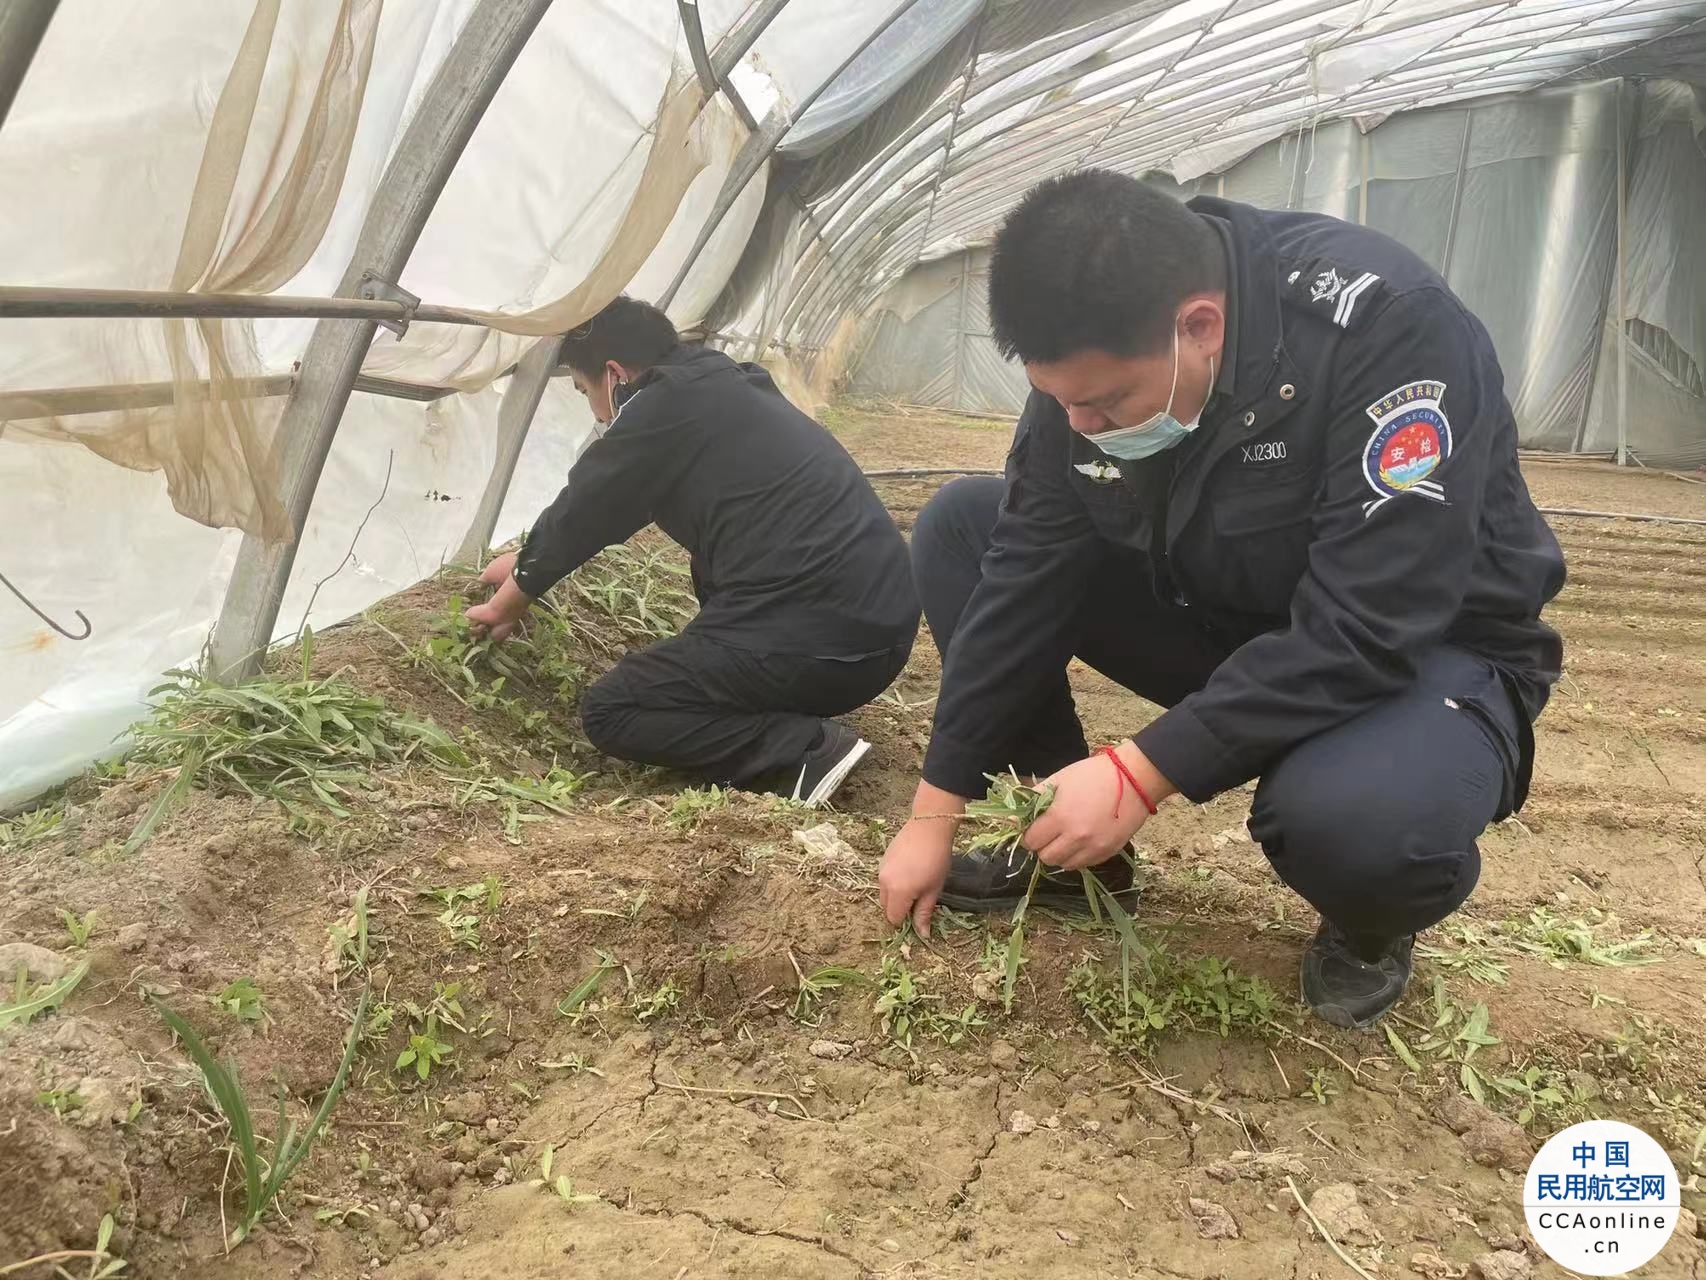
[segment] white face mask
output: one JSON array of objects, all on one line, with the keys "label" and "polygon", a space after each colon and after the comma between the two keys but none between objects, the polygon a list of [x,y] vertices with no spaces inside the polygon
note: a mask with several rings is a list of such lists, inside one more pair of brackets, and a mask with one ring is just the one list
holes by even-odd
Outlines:
[{"label": "white face mask", "polygon": [[[1126,460],[1139,460],[1175,446],[1189,436],[1198,427],[1205,403],[1189,423],[1182,423],[1171,415],[1176,393],[1179,370],[1178,331],[1175,326],[1173,333],[1173,375],[1167,407],[1138,425],[1096,433],[1088,439],[1107,455]],[[1210,395],[1212,391],[1216,366],[1210,357]]]}]

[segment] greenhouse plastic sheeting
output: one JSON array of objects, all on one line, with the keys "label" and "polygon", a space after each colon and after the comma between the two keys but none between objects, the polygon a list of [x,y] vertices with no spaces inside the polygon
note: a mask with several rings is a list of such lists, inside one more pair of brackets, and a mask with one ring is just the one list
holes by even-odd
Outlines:
[{"label": "greenhouse plastic sheeting", "polygon": [[[709,47],[738,31],[752,38],[729,78],[753,119],[784,113],[778,154],[754,153],[738,105],[700,80],[675,0],[555,0],[513,63],[434,204],[398,283],[430,303],[489,313],[487,326],[420,325],[373,342],[363,369],[438,394],[430,403],[358,393],[349,398],[302,533],[275,634],[329,624],[426,575],[464,545],[488,484],[504,491],[495,538],[516,533],[555,492],[593,429],[585,403],[561,380],[547,387],[511,480],[494,475],[500,407],[516,357],[625,289],[659,297],[676,282],[671,317],[768,366],[803,404],[816,405],[861,351],[855,386],[992,412],[1012,407],[1026,384],[993,350],[982,309],[984,246],[1008,209],[1040,177],[1095,163],[1146,176],[1183,195],[1199,190],[1368,221],[1415,245],[1483,313],[1504,357],[1525,440],[1558,448],[1608,448],[1618,434],[1612,370],[1627,364],[1630,441],[1644,461],[1699,459],[1706,261],[1699,85],[1706,82],[1706,0],[788,0],[700,0],[698,21]],[[482,20],[528,13],[527,0],[61,0],[0,128],[0,283],[324,295],[339,289],[395,153],[460,37]],[[8,594],[0,601],[0,806],[20,800],[109,748],[162,670],[195,658],[222,606],[242,535],[288,536],[273,438],[316,321],[186,321],[0,320],[0,484],[12,500],[0,532],[0,570],[37,609],[87,640],[69,641]],[[1627,323],[1620,332],[1613,291],[1618,81],[1628,148]],[[103,413],[68,412],[62,394],[119,389],[146,402]]]},{"label": "greenhouse plastic sheeting", "polygon": [[[241,534],[197,525],[173,511],[161,473],[123,469],[74,444],[21,446],[16,422],[0,426],[0,486],[14,498],[0,533],[0,570],[48,615],[77,631],[76,609],[88,616],[94,633],[81,643],[59,637],[7,594],[0,611],[0,805],[16,802],[110,748],[162,671],[195,660],[220,609]],[[251,8],[218,0],[114,9],[98,0],[66,0],[0,133],[0,279],[59,285],[166,288],[201,157],[209,108],[246,32]],[[666,85],[685,65],[671,3],[554,5],[501,87],[434,210],[401,283],[432,302],[516,311],[566,292],[593,267],[638,203],[653,118]],[[292,635],[305,619],[324,627],[433,572],[460,547],[493,460],[503,372],[530,340],[470,327],[416,325],[401,342],[382,332],[365,363],[369,373],[464,390],[429,403],[354,394],[326,465],[278,618],[277,635]],[[347,171],[318,247],[279,293],[334,293],[387,159],[473,4],[412,2],[384,8]],[[0,320],[0,391],[170,380],[173,371],[155,321]],[[555,493],[593,425],[583,401],[565,382],[553,386],[537,418],[495,537],[513,537]],[[720,100],[708,109],[724,142],[672,213],[632,281],[658,293],[677,272],[720,189],[741,140],[730,110]],[[734,267],[764,196],[761,170],[694,264],[671,312],[682,325],[697,321]],[[314,329],[313,321],[233,322],[260,373],[288,374]],[[318,76],[326,42],[285,57],[313,35],[291,34],[288,6],[277,30],[263,104]],[[262,123],[287,140],[302,120],[281,107]],[[262,426],[270,427],[284,398],[255,401]],[[83,164],[55,164],[47,152],[74,144]],[[253,204],[267,188],[267,170],[256,161]],[[96,430],[112,414],[63,419]]]},{"label": "greenhouse plastic sheeting", "polygon": [[[1618,81],[1393,116],[1367,133],[1344,120],[1267,144],[1224,174],[1180,186],[1152,178],[1181,197],[1203,191],[1267,207],[1311,209],[1376,227],[1410,246],[1442,273],[1488,327],[1501,358],[1523,445],[1567,451],[1615,449],[1615,351],[1601,337],[1615,301]],[[1633,90],[1623,90],[1632,164],[1629,181],[1628,310],[1647,326],[1647,345],[1631,357],[1630,445],[1654,465],[1700,458],[1706,407],[1686,373],[1706,367],[1699,344],[1706,329],[1706,240],[1696,214],[1706,197],[1706,156],[1701,152],[1697,96],[1683,86],[1650,83],[1638,105]],[[854,392],[972,412],[1017,412],[1029,387],[1020,369],[1001,365],[988,334],[985,296],[986,251],[975,251],[918,266],[886,293],[869,316],[849,383]]]}]

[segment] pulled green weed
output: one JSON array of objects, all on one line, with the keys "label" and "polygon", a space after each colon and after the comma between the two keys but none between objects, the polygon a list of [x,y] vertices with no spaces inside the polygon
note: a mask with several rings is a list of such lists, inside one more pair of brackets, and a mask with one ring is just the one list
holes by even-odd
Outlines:
[{"label": "pulled green weed", "polygon": [[521,844],[521,829],[524,824],[545,820],[542,815],[525,811],[523,806],[534,806],[562,816],[573,816],[568,804],[596,775],[590,772],[580,773],[554,765],[542,778],[518,776],[506,778],[489,774],[473,779],[459,792],[456,802],[458,809],[477,802],[494,803],[500,808],[506,841],[511,844]]},{"label": "pulled green weed", "polygon": [[1655,944],[1652,931],[1648,928],[1632,938],[1618,940],[1605,938],[1601,935],[1615,927],[1615,919],[1596,909],[1591,910],[1586,918],[1562,919],[1545,906],[1530,911],[1525,920],[1505,927],[1512,933],[1511,945],[1518,950],[1541,957],[1554,967],[1561,968],[1570,963],[1584,963],[1607,967],[1627,967],[1657,963],[1661,957],[1645,953]]},{"label": "pulled green weed", "polygon": [[319,817],[349,818],[353,792],[371,787],[374,769],[421,759],[440,766],[468,767],[470,760],[460,747],[436,725],[406,716],[334,675],[318,680],[307,677],[314,639],[309,631],[303,639],[303,675],[293,680],[266,676],[228,687],[203,674],[180,670],[151,692],[159,697],[149,718],[132,728],[135,744],[128,767],[173,779],[132,832],[123,852],[139,849],[192,786],[278,802],[297,829],[310,829]]},{"label": "pulled green weed", "polygon": [[1485,1078],[1473,1061],[1480,1050],[1501,1044],[1501,1040],[1490,1033],[1488,1009],[1480,1002],[1467,1011],[1450,999],[1443,978],[1435,977],[1428,1007],[1434,1019],[1430,1027],[1396,1015],[1399,1019],[1423,1031],[1423,1037],[1413,1045],[1407,1042],[1390,1023],[1383,1024],[1383,1031],[1389,1044],[1404,1063],[1419,1074],[1423,1073],[1425,1059],[1441,1073],[1456,1065],[1459,1084],[1474,1100],[1486,1106],[1488,1098]]}]

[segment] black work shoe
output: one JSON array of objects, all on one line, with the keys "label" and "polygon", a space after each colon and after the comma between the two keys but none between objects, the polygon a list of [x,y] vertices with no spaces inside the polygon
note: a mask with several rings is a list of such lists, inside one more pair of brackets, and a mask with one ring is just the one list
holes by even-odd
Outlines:
[{"label": "black work shoe", "polygon": [[824,724],[824,740],[819,746],[808,752],[801,764],[789,798],[814,808],[825,804],[836,794],[854,768],[871,749],[871,744],[840,724],[826,720]]},{"label": "black work shoe", "polygon": [[[1000,912],[1013,910],[1025,897],[1036,863],[1035,856],[1020,848],[1010,856],[985,852],[954,856],[938,902],[951,908],[974,912]],[[1038,879],[1031,900],[1033,904],[1064,911],[1085,911],[1088,906],[1082,875],[1077,871],[1046,870]],[[1119,854],[1090,869],[1111,893],[1126,895],[1133,889],[1132,867],[1124,854]]]},{"label": "black work shoe", "polygon": [[1315,1014],[1331,1024],[1346,1028],[1365,1028],[1375,1023],[1396,1004],[1412,975],[1414,935],[1405,935],[1374,947],[1356,947],[1342,931],[1324,919],[1302,960],[1300,978],[1303,997]]}]

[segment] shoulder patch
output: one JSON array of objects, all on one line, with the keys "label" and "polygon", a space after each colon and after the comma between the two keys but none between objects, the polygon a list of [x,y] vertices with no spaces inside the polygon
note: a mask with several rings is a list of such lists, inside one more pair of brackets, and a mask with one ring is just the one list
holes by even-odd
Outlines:
[{"label": "shoulder patch", "polygon": [[1286,300],[1318,315],[1347,330],[1376,309],[1372,304],[1382,293],[1384,280],[1377,274],[1347,268],[1324,259],[1313,259],[1294,263],[1286,273],[1284,291]]},{"label": "shoulder patch", "polygon": [[1376,426],[1363,449],[1362,468],[1365,479],[1377,496],[1363,507],[1366,518],[1392,498],[1408,493],[1440,503],[1447,502],[1443,486],[1430,477],[1450,455],[1452,445],[1451,428],[1441,405],[1446,386],[1437,380],[1418,380],[1393,389],[1364,410]]}]

